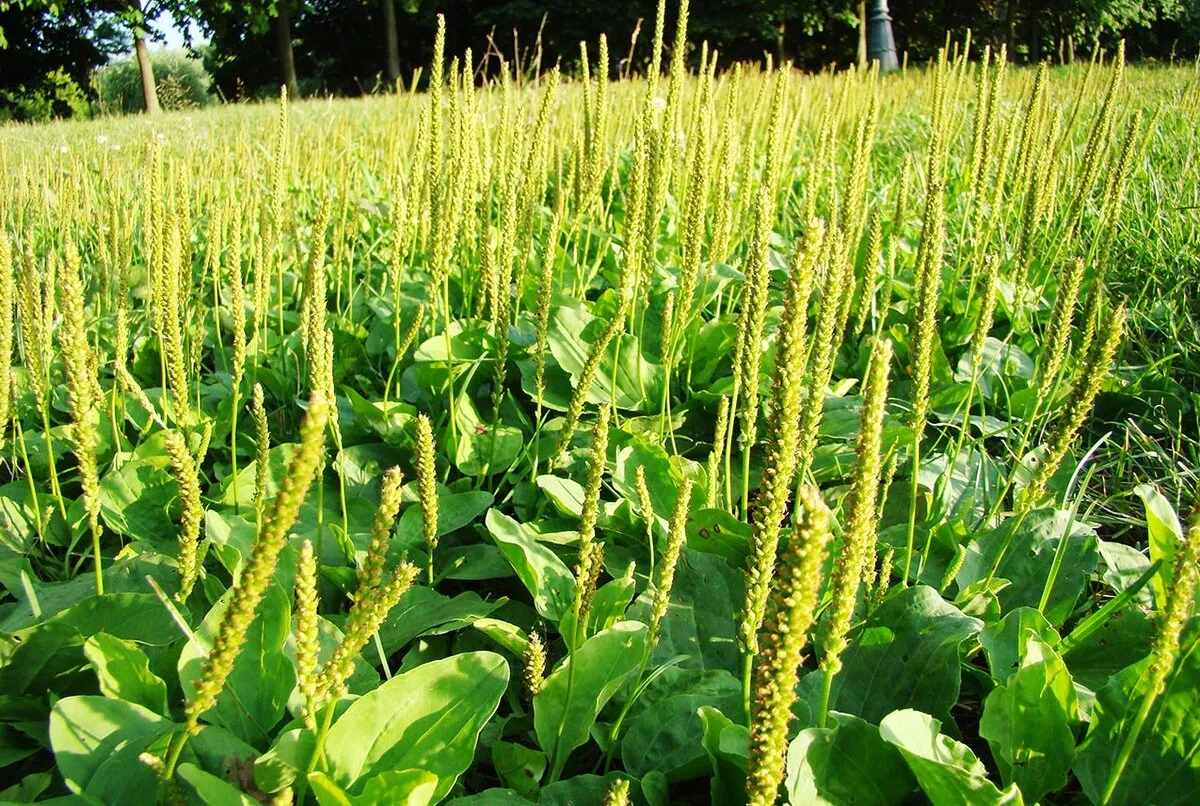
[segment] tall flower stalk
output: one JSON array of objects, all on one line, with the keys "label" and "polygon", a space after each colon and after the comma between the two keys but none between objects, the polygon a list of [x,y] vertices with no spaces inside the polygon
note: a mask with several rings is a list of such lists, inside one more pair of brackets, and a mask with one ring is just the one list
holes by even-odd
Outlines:
[{"label": "tall flower stalk", "polygon": [[310,399],[307,413],[301,426],[300,442],[277,495],[247,559],[218,626],[211,650],[202,666],[199,678],[185,709],[186,729],[174,738],[168,752],[165,777],[171,778],[188,737],[198,732],[200,716],[214,706],[246,641],[247,633],[258,613],[258,609],[272,581],[279,557],[309,489],[317,475],[325,445],[325,431],[329,416],[330,403],[322,391],[316,391]]},{"label": "tall flower stalk", "polygon": [[774,806],[783,777],[799,668],[815,616],[822,583],[822,566],[830,536],[828,510],[814,487],[806,486],[799,491],[797,526],[783,555],[761,635],[762,649],[755,677],[755,694],[751,713],[749,755],[747,766],[747,794],[750,806]]}]

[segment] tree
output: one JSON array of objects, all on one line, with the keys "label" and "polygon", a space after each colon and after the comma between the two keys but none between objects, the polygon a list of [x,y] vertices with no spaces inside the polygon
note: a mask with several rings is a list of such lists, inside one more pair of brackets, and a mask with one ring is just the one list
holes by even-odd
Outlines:
[{"label": "tree", "polygon": [[268,33],[272,35],[280,82],[286,86],[291,97],[298,97],[300,93],[295,61],[291,19],[294,11],[303,10],[306,3],[302,0],[196,0],[173,0],[172,12],[177,20],[195,23],[209,34],[219,38],[232,30],[258,37]]},{"label": "tree", "polygon": [[290,12],[288,0],[279,0],[273,4],[272,25],[274,31],[277,55],[281,72],[282,83],[286,85],[290,97],[298,97],[300,93],[294,60],[294,52],[291,34]]},{"label": "tree", "polygon": [[130,0],[124,16],[133,34],[136,57],[141,77],[143,100],[146,113],[153,115],[160,113],[160,109],[152,66],[146,40],[147,32],[145,26],[147,18],[141,0]]},{"label": "tree", "polygon": [[386,53],[385,68],[385,75],[389,86],[395,87],[400,77],[400,66],[398,38],[394,0],[381,0],[382,23],[384,28]]}]

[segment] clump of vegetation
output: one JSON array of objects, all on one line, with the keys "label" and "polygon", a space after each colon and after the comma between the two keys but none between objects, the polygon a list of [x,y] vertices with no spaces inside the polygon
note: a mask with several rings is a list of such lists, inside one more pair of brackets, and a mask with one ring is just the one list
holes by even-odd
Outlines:
[{"label": "clump of vegetation", "polygon": [[1095,54],[1086,70],[1014,69],[1002,51],[953,49],[892,76],[871,69],[806,76],[784,66],[726,65],[706,48],[698,72],[686,70],[687,3],[666,48],[666,3],[660,3],[647,75],[610,83],[607,69],[476,83],[472,54],[448,60],[439,26],[427,92],[355,102],[236,106],[197,115],[58,124],[53,143],[0,131],[0,684],[1,800],[30,801],[74,794],[102,803],[865,803],[1176,802],[1200,789],[1196,592],[1200,523],[1177,517],[1194,502],[1196,367],[1179,320],[1180,348],[1142,341],[1139,328],[1195,301],[1132,288],[1129,254],[1163,255],[1136,240],[1156,234],[1187,240],[1179,209],[1153,202],[1200,192],[1192,163],[1200,106],[1178,102],[1195,77],[1183,70],[1126,68],[1122,51]]},{"label": "clump of vegetation", "polygon": [[[216,98],[211,91],[211,80],[200,58],[192,56],[184,51],[159,51],[150,53],[159,105],[164,111],[198,109],[215,102]],[[93,82],[96,93],[95,107],[102,114],[126,114],[144,111],[142,80],[136,56],[130,55],[112,61],[94,73]]]}]

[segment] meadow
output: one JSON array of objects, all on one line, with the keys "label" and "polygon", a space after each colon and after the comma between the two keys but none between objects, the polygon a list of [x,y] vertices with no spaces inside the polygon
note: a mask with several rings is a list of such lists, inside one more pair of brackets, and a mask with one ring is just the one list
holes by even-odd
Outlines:
[{"label": "meadow", "polygon": [[1194,67],[1126,66],[1119,50],[1071,66],[1014,67],[999,53],[955,42],[933,64],[805,75],[786,66],[733,66],[701,47],[699,70],[686,69],[686,4],[675,42],[663,44],[661,13],[648,73],[618,81],[595,69],[615,43],[587,43],[576,75],[502,73],[485,83],[437,42],[425,89],[358,100],[288,100],[145,117],[0,128],[0,800],[76,803],[835,804],[1184,803],[1200,789],[1200,627],[1194,619],[1200,528],[1187,517],[1197,498],[1200,374],[1200,75]]}]

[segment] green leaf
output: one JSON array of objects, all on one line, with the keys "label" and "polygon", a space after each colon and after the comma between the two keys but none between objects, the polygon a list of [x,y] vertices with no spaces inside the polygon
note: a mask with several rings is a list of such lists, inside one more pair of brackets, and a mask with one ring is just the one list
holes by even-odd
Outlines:
[{"label": "green leaf", "polygon": [[253,761],[259,754],[259,749],[246,743],[224,728],[213,725],[201,725],[197,733],[188,740],[182,759],[194,762],[203,769],[235,774],[240,778],[251,774]]},{"label": "green leaf", "polygon": [[[596,372],[586,401],[596,404],[612,402],[620,409],[648,411],[653,404],[646,392],[661,383],[661,367],[643,360],[637,337],[626,335],[610,341],[601,360],[602,371]],[[552,313],[548,339],[549,348],[559,366],[570,374],[573,389],[579,386],[584,366],[603,325],[585,311],[570,307],[560,307]]]},{"label": "green leaf", "polygon": [[518,428],[502,423],[485,422],[479,415],[470,399],[463,394],[457,397],[456,411],[457,439],[453,454],[455,465],[464,475],[477,476],[486,472],[490,474],[504,472],[520,454],[525,445],[525,436]]},{"label": "green leaf", "polygon": [[511,623],[496,618],[482,618],[475,621],[472,626],[477,630],[508,651],[517,656],[522,655],[528,644],[528,637],[522,629]]},{"label": "green leaf", "polygon": [[24,640],[6,649],[6,654],[0,667],[0,693],[13,697],[28,694],[46,694],[69,685],[78,668],[83,665],[82,648],[84,639],[73,627],[52,621],[28,630]]},{"label": "green leaf", "polygon": [[603,708],[633,671],[639,667],[647,652],[648,628],[639,622],[626,621],[619,623],[587,640],[549,675],[542,690],[533,700],[534,724],[539,744],[549,758],[552,780],[558,778],[570,753],[587,741],[592,727]]},{"label": "green leaf", "polygon": [[704,730],[702,744],[712,766],[713,776],[710,782],[710,798],[712,803],[737,803],[745,800],[749,735],[746,727],[734,723],[717,709],[706,705],[699,708],[698,713]]},{"label": "green leaf", "polygon": [[378,504],[380,482],[385,472],[390,468],[401,464],[404,453],[385,443],[368,443],[345,447],[338,456],[334,466],[343,477],[348,497],[363,498],[374,504]]},{"label": "green leaf", "polygon": [[316,739],[314,733],[301,728],[294,728],[282,732],[277,735],[268,751],[257,757],[254,762],[254,775],[256,786],[264,792],[275,793],[293,784],[296,779],[303,776],[306,767],[316,749]]},{"label": "green leaf", "polygon": [[175,726],[168,720],[136,704],[95,696],[75,696],[59,700],[50,713],[49,736],[59,771],[73,793],[89,795],[101,802],[151,806],[157,802],[158,778],[154,771],[139,760],[140,754],[173,732]]},{"label": "green leaf", "polygon": [[539,475],[536,480],[537,486],[543,490],[559,512],[566,517],[580,518],[582,511],[584,492],[583,487],[576,481],[551,475]]},{"label": "green leaf", "polygon": [[[636,474],[638,466],[643,467],[652,507],[656,514],[667,520],[673,513],[679,488],[684,478],[683,473],[661,445],[649,443],[644,438],[635,438],[617,451],[612,477],[613,486],[623,498],[635,504],[635,508],[640,514],[640,504],[636,484]],[[704,484],[700,484],[693,494],[693,500],[702,500]]]},{"label": "green leaf", "polygon": [[922,463],[919,475],[920,483],[926,488],[939,491],[941,496],[934,503],[935,513],[945,519],[972,518],[983,515],[1000,493],[1003,486],[1001,482],[1002,467],[978,448],[968,447],[956,455],[953,466],[946,455],[937,455]]},{"label": "green leaf", "polygon": [[224,780],[206,772],[193,764],[184,762],[178,766],[177,775],[193,792],[200,801],[208,806],[256,806],[258,802]]},{"label": "green leaf", "polygon": [[456,798],[449,802],[450,806],[527,806],[532,802],[511,789],[492,788],[473,795]]},{"label": "green leaf", "polygon": [[1132,603],[1117,610],[1103,620],[1099,628],[1063,652],[1063,657],[1075,680],[1093,690],[1099,690],[1106,685],[1110,677],[1130,665],[1138,662],[1148,654],[1155,627],[1153,622],[1141,608]]},{"label": "green leaf", "polygon": [[593,596],[591,608],[588,615],[587,634],[593,635],[611,627],[618,622],[624,619],[628,607],[634,596],[636,584],[633,577],[619,577],[608,582],[599,588]]},{"label": "green leaf", "polygon": [[[1141,551],[1129,545],[1102,540],[1098,540],[1098,549],[1103,565],[1101,580],[1115,592],[1121,593],[1137,582],[1144,573],[1148,571],[1152,563]],[[1148,587],[1138,592],[1136,602],[1148,608],[1153,604],[1152,589]],[[1159,573],[1156,571],[1150,582],[1159,579]]]},{"label": "green leaf", "polygon": [[[288,698],[296,683],[294,667],[282,651],[290,631],[290,604],[288,596],[275,584],[266,591],[258,613],[247,633],[245,642],[215,706],[206,712],[202,719],[225,728],[250,745],[264,746],[270,741],[275,726],[284,714]],[[227,594],[209,611],[193,639],[184,647],[178,662],[179,677],[186,696],[191,700],[200,677],[203,663],[210,651],[231,594]]]},{"label": "green leaf", "polygon": [[[95,596],[95,580],[93,576],[82,574],[67,582],[46,584],[33,583],[41,615],[35,616],[30,602],[22,595],[20,603],[13,606],[0,617],[0,632],[15,632],[39,623],[84,600]],[[106,593],[147,592],[146,576],[150,576],[168,592],[178,591],[178,571],[174,564],[161,554],[144,554],[106,565],[103,573]]]},{"label": "green leaf", "polygon": [[27,774],[23,779],[0,791],[0,803],[33,803],[54,783],[55,777],[51,772]]},{"label": "green leaf", "polygon": [[439,549],[436,559],[437,580],[479,581],[508,578],[516,575],[504,555],[497,546],[489,544],[470,544]]},{"label": "green leaf", "polygon": [[[1200,789],[1200,645],[1195,630],[1188,630],[1182,645],[1184,649],[1166,686],[1150,710],[1109,804],[1190,804]],[[1114,759],[1129,726],[1147,694],[1147,660],[1121,671],[1098,691],[1087,737],[1080,747],[1073,769],[1085,795],[1098,803]]]},{"label": "green leaf", "polygon": [[[422,635],[441,634],[469,627],[477,620],[485,617],[505,603],[504,598],[491,602],[484,602],[475,591],[466,591],[452,598],[438,593],[429,587],[416,586],[407,590],[390,612],[379,632],[381,642],[389,653],[397,651],[413,639]],[[367,653],[373,664],[378,661],[377,653]]]},{"label": "green leaf", "polygon": [[[165,613],[157,599],[151,594],[115,593],[89,597],[65,609],[46,621],[13,634],[14,644],[0,665],[0,690],[9,695],[69,690],[86,661],[82,651],[85,640],[95,633],[106,632],[115,637],[158,646],[169,644],[180,636],[178,628]],[[88,585],[94,592],[94,580],[88,579]]]},{"label": "green leaf", "polygon": [[134,703],[160,714],[167,714],[167,690],[165,682],[150,670],[148,657],[137,645],[101,632],[86,640],[83,651],[98,678],[101,692],[107,697]]},{"label": "green leaf", "polygon": [[430,772],[419,769],[401,769],[381,772],[367,781],[360,796],[353,800],[359,806],[372,806],[376,804],[396,804],[396,806],[425,806],[433,802],[439,783],[438,777]]},{"label": "green leaf", "polygon": [[988,625],[979,635],[979,642],[987,657],[991,675],[997,684],[1003,684],[1021,668],[1022,661],[1030,650],[1030,644],[1036,642],[1049,646],[1056,646],[1060,639],[1054,628],[1035,608],[1018,608],[995,624]]},{"label": "green leaf", "polygon": [[[222,506],[234,506],[235,495],[242,505],[254,500],[257,469],[257,462],[252,460],[245,466],[240,466],[236,479],[230,474],[223,479],[217,489],[209,491],[209,496]],[[291,443],[285,443],[271,448],[268,454],[266,481],[266,491],[268,500],[272,500],[278,493],[282,482],[297,446]]]},{"label": "green leaf", "polygon": [[438,777],[424,770],[408,769],[380,772],[365,783],[362,794],[355,796],[350,795],[322,772],[309,773],[307,781],[321,806],[373,806],[377,804],[395,804],[399,806],[426,806],[432,802],[438,783]]},{"label": "green leaf", "polygon": [[[557,782],[542,789],[539,801],[540,806],[580,806],[584,804],[601,804],[616,780],[629,777],[620,773],[612,772],[604,776],[590,774],[578,775],[566,780]],[[631,795],[638,790],[636,784],[631,787]]]},{"label": "green leaf", "polygon": [[724,510],[718,509],[701,509],[689,513],[686,529],[687,547],[696,551],[713,554],[722,558],[733,568],[744,567],[750,549],[751,531],[750,527]]},{"label": "green leaf", "polygon": [[1011,519],[990,532],[983,533],[968,545],[966,557],[956,580],[961,588],[987,578],[1004,543],[1008,540],[1008,547],[994,576],[1011,582],[999,595],[1001,606],[1007,612],[1019,607],[1038,607],[1058,544],[1070,528],[1069,541],[1044,615],[1053,624],[1061,624],[1068,617],[1097,564],[1098,554],[1095,528],[1073,519],[1071,511],[1041,509],[1030,512],[1023,520]]},{"label": "green leaf", "polygon": [[[682,665],[687,668],[722,669],[736,673],[740,663],[734,614],[738,613],[744,597],[742,573],[734,570],[719,557],[684,548],[678,565],[667,613],[661,624],[659,640],[653,651],[650,666],[657,666],[681,655],[687,658]],[[630,612],[632,618],[641,618],[649,612],[651,593],[644,590]]]},{"label": "green leaf", "polygon": [[151,459],[134,459],[122,464],[120,468],[107,474],[101,479],[99,496],[102,516],[105,526],[116,533],[155,544],[174,539],[178,528],[168,508],[178,498],[178,487],[168,470],[169,460],[165,455]]},{"label": "green leaf", "polygon": [[1072,724],[1076,721],[1077,705],[1074,684],[1063,660],[1032,630],[1028,630],[1019,669],[988,695],[985,701],[979,728],[980,735],[988,741],[1005,785],[1015,783],[1029,802],[1037,802],[1045,794],[1063,787],[1076,750]]},{"label": "green leaf", "polygon": [[726,670],[670,669],[658,677],[639,698],[621,743],[621,757],[625,768],[633,777],[641,778],[653,770],[661,771],[673,782],[699,776],[708,770],[709,764],[703,745],[704,725],[698,713],[699,707],[710,706],[743,720],[741,682]]},{"label": "green leaf", "polygon": [[857,717],[837,712],[830,714],[831,727],[803,729],[789,745],[785,786],[792,806],[853,803],[859,805],[878,804],[882,806],[902,802],[917,789],[917,785],[903,757],[894,746],[883,740],[877,727]]},{"label": "green leaf", "polygon": [[[961,682],[960,646],[965,639],[979,631],[983,625],[979,620],[966,616],[931,588],[918,585],[890,595],[868,620],[842,656],[843,668],[833,679],[829,709],[855,714],[871,723],[896,709],[916,708],[948,717],[950,709],[957,700]],[[822,674],[808,674],[801,681],[798,692],[815,714],[819,710],[822,691]]]},{"label": "green leaf", "polygon": [[478,735],[495,711],[509,681],[508,663],[499,655],[489,652],[467,652],[427,663],[394,678],[352,703],[328,732],[326,750],[332,780],[346,788],[386,770],[421,769],[439,778],[433,802],[445,797],[457,779],[472,764]]},{"label": "green leaf", "polygon": [[[440,492],[438,496],[438,521],[437,530],[438,536],[442,537],[467,526],[473,522],[491,506],[493,499],[492,494],[484,491],[470,491],[461,493]],[[409,506],[400,518],[389,552],[398,556],[400,551],[415,548],[423,545],[423,526],[420,506]]]},{"label": "green leaf", "polygon": [[1147,529],[1150,562],[1162,559],[1163,563],[1151,584],[1155,602],[1161,607],[1166,601],[1174,566],[1174,558],[1177,548],[1183,543],[1183,531],[1177,515],[1170,503],[1155,487],[1145,484],[1135,486],[1134,491],[1141,499],[1144,505]]},{"label": "green leaf", "polygon": [[974,378],[985,396],[991,398],[997,386],[1003,384],[1002,378],[1014,378],[1029,381],[1033,379],[1037,364],[1031,357],[1017,346],[989,336],[985,339],[979,365],[973,367],[973,357],[970,350],[963,354],[956,365],[955,380],[962,382],[969,382]]},{"label": "green leaf", "polygon": [[180,631],[155,595],[148,593],[106,593],[81,601],[54,617],[54,622],[73,627],[85,638],[101,631],[122,639],[155,646],[165,646],[181,637]]},{"label": "green leaf", "polygon": [[407,448],[413,444],[412,432],[418,412],[415,407],[400,401],[368,401],[351,388],[344,388],[340,393],[345,395],[350,404],[358,423],[368,428],[388,445],[394,447]]},{"label": "green leaf", "polygon": [[1021,794],[1015,785],[1002,792],[987,777],[986,769],[969,747],[940,732],[941,722],[926,714],[910,709],[894,711],[881,721],[879,731],[883,739],[898,748],[923,791],[935,806],[986,806],[1003,804],[1017,806],[1023,803]]},{"label": "green leaf", "polygon": [[496,509],[488,510],[485,522],[489,532],[525,586],[533,596],[533,604],[542,617],[554,623],[559,623],[574,601],[575,578],[566,565],[552,550],[537,541],[532,529],[518,522]]},{"label": "green leaf", "polygon": [[546,769],[547,761],[543,753],[517,744],[498,740],[492,743],[491,748],[493,764],[504,786],[526,797],[533,798],[537,795],[540,781]]},{"label": "green leaf", "polygon": [[307,779],[309,787],[315,795],[320,806],[354,806],[354,799],[326,775],[318,770],[308,774]]}]

